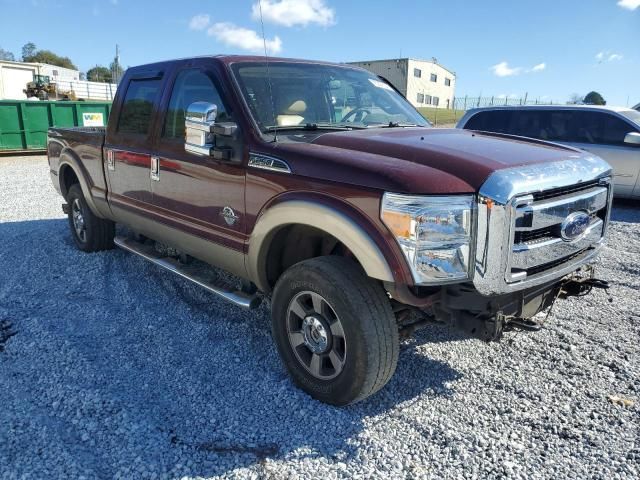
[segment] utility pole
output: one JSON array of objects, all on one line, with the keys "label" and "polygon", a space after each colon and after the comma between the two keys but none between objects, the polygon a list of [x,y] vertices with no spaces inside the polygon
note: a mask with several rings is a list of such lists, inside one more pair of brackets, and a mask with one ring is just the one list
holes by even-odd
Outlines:
[{"label": "utility pole", "polygon": [[120,45],[116,44],[116,52],[112,68],[112,82],[119,84],[121,71],[119,46]]}]

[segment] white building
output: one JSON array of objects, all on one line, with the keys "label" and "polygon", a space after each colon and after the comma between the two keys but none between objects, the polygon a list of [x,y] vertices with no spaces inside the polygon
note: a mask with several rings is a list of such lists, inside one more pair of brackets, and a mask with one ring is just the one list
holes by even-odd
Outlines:
[{"label": "white building", "polygon": [[33,81],[34,75],[42,75],[49,76],[51,82],[62,81],[66,82],[79,81],[80,77],[80,71],[69,69],[47,64],[22,62],[4,61],[0,61],[0,99],[22,100],[27,99],[24,90],[29,82]]},{"label": "white building", "polygon": [[57,98],[72,91],[77,98],[86,100],[113,101],[117,88],[116,84],[97,82],[92,82],[80,80],[80,71],[60,67],[48,64],[6,61],[0,61],[0,100],[25,100],[26,96],[24,92],[28,83],[33,81],[35,75],[41,75],[48,76],[50,83],[54,85],[56,93],[52,98]]},{"label": "white building", "polygon": [[366,69],[385,78],[399,90],[415,107],[423,107],[452,108],[455,94],[456,74],[450,70],[437,63],[436,59],[429,61],[405,58],[378,60],[351,62],[349,63]]}]

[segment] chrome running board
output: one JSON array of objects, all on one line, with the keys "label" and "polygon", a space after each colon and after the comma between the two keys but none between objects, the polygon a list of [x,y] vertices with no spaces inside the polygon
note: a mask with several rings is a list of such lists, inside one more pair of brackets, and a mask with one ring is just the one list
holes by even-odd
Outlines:
[{"label": "chrome running board", "polygon": [[140,256],[146,260],[194,283],[212,293],[238,306],[249,309],[253,309],[258,307],[261,301],[260,297],[243,292],[230,290],[228,287],[217,284],[208,279],[203,268],[194,268],[183,264],[174,258],[161,255],[152,245],[148,245],[123,236],[115,236],[114,241],[115,245],[125,250]]}]

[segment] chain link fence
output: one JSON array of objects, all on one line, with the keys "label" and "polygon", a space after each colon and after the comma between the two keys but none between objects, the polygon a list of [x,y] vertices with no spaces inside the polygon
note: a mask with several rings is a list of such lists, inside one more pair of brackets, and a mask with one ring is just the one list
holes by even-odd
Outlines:
[{"label": "chain link fence", "polygon": [[479,97],[471,97],[466,96],[462,97],[455,97],[453,103],[453,109],[465,111],[472,108],[488,107],[493,106],[510,106],[533,105],[557,105],[561,102],[539,98],[531,98],[527,96],[521,97],[520,98],[511,96],[507,97],[503,96]]},{"label": "chain link fence", "polygon": [[561,102],[538,98],[530,98],[526,96],[520,98],[514,97],[495,96],[485,97],[473,97],[466,96],[462,97],[454,97],[448,108],[440,107],[417,107],[421,114],[431,122],[434,126],[441,127],[453,127],[468,109],[496,106],[546,105],[559,105]]}]

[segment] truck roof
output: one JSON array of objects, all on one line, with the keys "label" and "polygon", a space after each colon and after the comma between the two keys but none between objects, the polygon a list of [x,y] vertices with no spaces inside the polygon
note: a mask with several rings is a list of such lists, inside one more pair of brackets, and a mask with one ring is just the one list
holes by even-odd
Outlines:
[{"label": "truck roof", "polygon": [[[207,55],[181,58],[162,61],[139,65],[129,68],[132,72],[138,70],[143,70],[151,68],[159,68],[177,63],[181,63],[186,61],[200,59],[211,59],[227,65],[235,63],[252,62],[265,63],[265,55],[244,55],[220,54],[218,55]],[[289,62],[324,65],[330,65],[354,69],[363,70],[361,67],[345,63],[339,63],[316,60],[269,56],[268,61],[274,63],[285,62]]]},{"label": "truck roof", "polygon": [[490,110],[598,110],[602,111],[603,110],[615,112],[619,112],[632,111],[629,108],[623,107],[604,105],[527,105],[505,106],[495,105],[497,106],[489,106],[470,109],[469,112],[474,112]]}]

